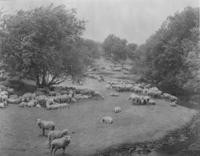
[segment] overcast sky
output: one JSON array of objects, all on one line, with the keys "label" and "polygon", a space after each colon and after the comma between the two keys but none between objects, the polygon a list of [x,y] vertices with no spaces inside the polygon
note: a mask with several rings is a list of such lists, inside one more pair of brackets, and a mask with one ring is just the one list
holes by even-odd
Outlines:
[{"label": "overcast sky", "polygon": [[175,12],[180,11],[184,8],[188,6],[199,7],[199,0],[0,0],[0,6],[7,12],[12,12],[19,9],[28,9],[43,5],[46,5],[51,3],[60,4],[64,4],[70,8],[76,8],[78,13],[79,18],[87,20],[86,29],[84,37],[96,40],[97,41],[103,41],[108,34],[114,34],[120,37],[128,40],[128,42],[133,42],[139,44],[144,43],[146,39],[158,29],[162,23],[169,15],[173,15]]}]

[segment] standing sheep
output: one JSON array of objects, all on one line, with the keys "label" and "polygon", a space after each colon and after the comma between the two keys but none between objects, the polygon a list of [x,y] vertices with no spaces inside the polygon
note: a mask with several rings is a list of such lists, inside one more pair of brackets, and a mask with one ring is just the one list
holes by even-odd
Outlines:
[{"label": "standing sheep", "polygon": [[70,144],[71,140],[71,137],[69,136],[64,136],[64,137],[56,139],[51,142],[51,156],[53,152],[53,155],[55,156],[56,151],[59,149],[63,149],[63,154],[65,151],[66,147]]},{"label": "standing sheep", "polygon": [[112,117],[108,116],[104,116],[101,120],[102,122],[108,124],[112,124],[113,122],[113,121]]},{"label": "standing sheep", "polygon": [[117,113],[121,112],[121,107],[118,106],[114,108],[114,112]]},{"label": "standing sheep", "polygon": [[69,133],[68,129],[65,129],[61,130],[57,130],[49,131],[48,135],[48,139],[49,145],[50,146],[52,141],[55,139],[62,138],[64,136],[69,134]]},{"label": "standing sheep", "polygon": [[54,130],[55,129],[55,125],[53,121],[47,121],[39,119],[37,119],[37,125],[38,125],[41,130],[42,128],[42,135],[45,136],[45,130]]}]

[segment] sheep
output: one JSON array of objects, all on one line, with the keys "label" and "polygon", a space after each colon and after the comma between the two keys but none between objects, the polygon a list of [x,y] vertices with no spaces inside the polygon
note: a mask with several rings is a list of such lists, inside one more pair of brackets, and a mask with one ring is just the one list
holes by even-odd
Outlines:
[{"label": "sheep", "polygon": [[61,130],[57,130],[49,131],[48,135],[48,139],[49,145],[50,146],[52,141],[55,139],[62,138],[64,136],[69,134],[69,130],[68,129],[65,129]]},{"label": "sheep", "polygon": [[175,107],[177,106],[176,102],[174,101],[170,103],[170,106]]},{"label": "sheep", "polygon": [[0,102],[2,103],[0,103],[0,108],[5,108],[6,107],[5,103]]},{"label": "sheep", "polygon": [[37,122],[36,122],[40,129],[42,129],[42,135],[45,136],[45,130],[55,130],[55,125],[53,121],[47,121],[39,119],[37,119]]},{"label": "sheep", "polygon": [[120,95],[117,93],[111,93],[110,96],[113,96],[118,97]]},{"label": "sheep", "polygon": [[105,116],[103,117],[102,117],[101,121],[104,123],[108,124],[112,124],[113,122],[113,118],[109,116]]},{"label": "sheep", "polygon": [[121,107],[118,106],[114,108],[114,112],[117,113],[121,112]]},{"label": "sheep", "polygon": [[167,99],[171,101],[172,102],[177,102],[178,98],[177,97],[167,93],[163,93],[162,97],[165,99]]},{"label": "sheep", "polygon": [[148,104],[153,105],[157,104],[156,103],[154,100],[150,99],[148,103]]},{"label": "sheep", "polygon": [[37,102],[36,100],[30,100],[27,104],[28,107],[32,107],[36,106]]},{"label": "sheep", "polygon": [[65,153],[65,151],[66,147],[70,144],[71,140],[71,136],[67,135],[68,136],[65,136],[61,138],[56,139],[51,142],[51,148],[50,146],[51,152],[51,156],[53,152],[53,154],[55,156],[56,151],[59,149],[63,149],[63,153]]},{"label": "sheep", "polygon": [[161,91],[156,87],[151,87],[153,88],[149,88],[148,93],[148,95],[155,98],[159,98],[161,96],[162,92],[163,91]]}]

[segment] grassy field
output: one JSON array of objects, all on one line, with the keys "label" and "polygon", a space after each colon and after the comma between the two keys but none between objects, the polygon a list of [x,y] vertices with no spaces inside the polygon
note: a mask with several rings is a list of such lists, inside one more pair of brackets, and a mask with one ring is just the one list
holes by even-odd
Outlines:
[{"label": "grassy field", "polygon": [[[47,139],[39,135],[41,132],[36,125],[36,119],[39,118],[46,120],[50,120],[54,121],[59,129],[67,128],[76,133],[72,135],[72,142],[67,149],[65,156],[80,156],[89,155],[113,146],[124,143],[133,143],[157,139],[165,135],[168,131],[180,127],[190,120],[196,111],[181,106],[171,107],[168,102],[161,100],[157,100],[157,105],[153,106],[133,106],[128,100],[128,96],[132,93],[120,93],[120,97],[112,97],[108,95],[113,91],[105,89],[106,82],[99,83],[98,81],[89,79],[85,82],[85,86],[99,91],[105,98],[104,100],[90,100],[71,105],[70,109],[63,109],[51,111],[35,108],[20,108],[16,105],[10,106],[6,109],[0,111],[0,155],[5,156],[41,156],[50,155],[47,145]],[[106,125],[100,122],[101,117],[106,115],[113,116],[114,122],[112,125]],[[114,106],[119,106],[122,108],[122,112],[118,114],[113,113]],[[63,155],[60,150],[57,155]],[[68,83],[64,84],[68,86]]]}]

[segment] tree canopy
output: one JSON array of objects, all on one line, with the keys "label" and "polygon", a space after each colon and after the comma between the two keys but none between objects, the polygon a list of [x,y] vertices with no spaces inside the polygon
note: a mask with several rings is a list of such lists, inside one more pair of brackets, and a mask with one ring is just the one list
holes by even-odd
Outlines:
[{"label": "tree canopy", "polygon": [[136,50],[137,46],[138,45],[134,43],[130,43],[128,44],[127,40],[123,39],[120,38],[112,34],[111,34],[109,35],[108,35],[106,39],[105,39],[103,43],[103,47],[105,52],[105,57],[112,60],[114,62],[121,63],[127,59],[128,58],[129,58],[133,59],[134,55],[134,51]]},{"label": "tree canopy", "polygon": [[[192,74],[194,70],[191,70],[191,60],[189,64],[188,61],[189,57],[192,51],[196,51],[196,53],[193,52],[193,56],[199,57],[199,52],[196,50],[198,46],[199,38],[199,8],[194,8],[188,7],[181,12],[169,17],[164,22],[159,30],[147,40],[145,44],[139,47],[137,53],[139,57],[141,59],[140,62],[143,62],[144,68],[146,69],[143,75],[143,78],[150,81],[150,82],[155,84],[162,89],[169,92],[176,94],[176,91],[185,88],[183,87],[189,80],[194,79],[194,74]],[[139,55],[144,55],[140,57]]]},{"label": "tree canopy", "polygon": [[20,10],[16,14],[3,16],[1,19],[1,31],[0,35],[1,39],[1,55],[3,62],[6,66],[6,70],[12,75],[18,76],[22,78],[28,78],[34,80],[38,86],[48,86],[60,83],[60,82],[64,81],[67,76],[72,75],[73,77],[81,74],[84,69],[84,59],[83,55],[80,50],[75,47],[80,43],[80,37],[82,33],[85,28],[85,23],[83,20],[79,20],[76,16],[76,11],[72,9],[70,10],[65,9],[65,6],[55,6],[51,5],[47,7],[41,7],[31,10],[26,11]]}]

